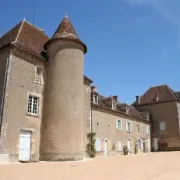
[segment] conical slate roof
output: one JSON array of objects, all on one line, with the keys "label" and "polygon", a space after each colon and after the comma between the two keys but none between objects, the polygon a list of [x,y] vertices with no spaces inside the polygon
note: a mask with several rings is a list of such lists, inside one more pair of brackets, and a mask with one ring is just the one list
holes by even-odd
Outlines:
[{"label": "conical slate roof", "polygon": [[79,39],[77,34],[71,22],[67,16],[65,16],[59,26],[50,40],[51,41],[48,41],[45,45],[45,49],[47,48],[47,44],[52,41],[55,40],[59,39],[71,41],[81,44],[84,48],[84,53],[88,52],[87,51],[87,48],[85,44]]}]

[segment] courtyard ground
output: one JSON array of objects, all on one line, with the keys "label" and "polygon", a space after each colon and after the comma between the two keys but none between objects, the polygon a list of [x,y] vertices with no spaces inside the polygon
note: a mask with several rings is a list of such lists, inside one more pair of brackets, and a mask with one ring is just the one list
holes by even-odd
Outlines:
[{"label": "courtyard ground", "polygon": [[102,157],[98,157],[92,160],[83,162],[46,162],[34,163],[22,164],[20,163],[16,164],[12,164],[0,165],[0,180],[180,180],[180,152],[163,152],[159,153],[154,153],[134,155],[122,156]]}]

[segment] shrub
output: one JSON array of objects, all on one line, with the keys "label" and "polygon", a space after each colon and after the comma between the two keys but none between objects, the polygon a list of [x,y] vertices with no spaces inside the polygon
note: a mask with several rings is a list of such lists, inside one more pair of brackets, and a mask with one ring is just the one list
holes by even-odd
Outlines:
[{"label": "shrub", "polygon": [[126,145],[123,147],[123,151],[124,155],[128,155],[128,149]]},{"label": "shrub", "polygon": [[116,150],[116,146],[115,142],[112,146],[112,151],[115,151]]},{"label": "shrub", "polygon": [[137,144],[135,144],[135,148],[134,149],[136,155],[138,152]]},{"label": "shrub", "polygon": [[87,152],[90,158],[91,156],[91,158],[95,157],[96,153],[95,144],[95,136],[96,134],[92,132],[87,134],[87,138],[89,141],[89,142],[86,147]]}]

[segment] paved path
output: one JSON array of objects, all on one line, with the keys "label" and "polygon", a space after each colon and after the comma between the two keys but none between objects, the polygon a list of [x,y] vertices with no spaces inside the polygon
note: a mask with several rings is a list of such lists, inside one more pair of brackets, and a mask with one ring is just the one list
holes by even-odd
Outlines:
[{"label": "paved path", "polygon": [[81,162],[46,162],[23,164],[14,164],[0,165],[0,180],[180,180],[180,152],[165,152],[161,153],[154,153],[137,155],[105,157],[99,157],[91,161]]}]

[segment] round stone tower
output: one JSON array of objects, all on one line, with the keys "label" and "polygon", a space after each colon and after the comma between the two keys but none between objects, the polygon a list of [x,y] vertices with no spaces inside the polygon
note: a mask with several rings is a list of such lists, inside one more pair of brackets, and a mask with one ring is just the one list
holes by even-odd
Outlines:
[{"label": "round stone tower", "polygon": [[87,51],[87,47],[78,37],[70,21],[67,16],[62,20],[62,21],[51,39],[45,44],[45,49],[48,55],[47,72],[45,86],[45,96],[44,103],[42,128],[41,139],[40,160],[52,160],[56,161],[61,160],[81,160],[83,157],[83,132],[84,98],[84,92],[83,88],[84,84],[84,55]]}]

